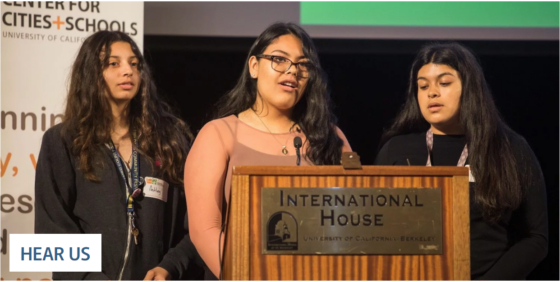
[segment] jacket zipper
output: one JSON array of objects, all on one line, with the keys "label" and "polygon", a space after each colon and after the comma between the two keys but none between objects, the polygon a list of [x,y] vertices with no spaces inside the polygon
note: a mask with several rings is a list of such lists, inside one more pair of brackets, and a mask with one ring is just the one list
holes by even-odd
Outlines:
[{"label": "jacket zipper", "polygon": [[128,254],[129,256],[129,251],[131,240],[132,223],[133,217],[132,213],[129,213],[128,224],[127,241],[124,259],[124,262],[121,270],[119,274],[118,279],[119,281],[122,280],[123,273],[127,264]]}]

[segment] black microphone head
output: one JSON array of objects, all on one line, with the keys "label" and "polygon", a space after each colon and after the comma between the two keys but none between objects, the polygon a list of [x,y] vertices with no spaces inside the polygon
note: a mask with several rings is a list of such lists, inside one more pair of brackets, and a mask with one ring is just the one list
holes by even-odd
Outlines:
[{"label": "black microphone head", "polygon": [[302,139],[298,136],[297,135],[294,139],[294,147],[297,148],[301,148],[302,144]]}]

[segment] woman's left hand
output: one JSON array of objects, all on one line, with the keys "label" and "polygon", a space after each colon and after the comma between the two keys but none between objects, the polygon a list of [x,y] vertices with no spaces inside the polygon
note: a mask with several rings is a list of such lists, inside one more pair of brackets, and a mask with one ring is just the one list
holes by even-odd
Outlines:
[{"label": "woman's left hand", "polygon": [[149,281],[154,280],[158,281],[169,280],[171,279],[171,277],[168,271],[161,267],[156,267],[148,271],[144,279],[145,281],[147,280]]}]

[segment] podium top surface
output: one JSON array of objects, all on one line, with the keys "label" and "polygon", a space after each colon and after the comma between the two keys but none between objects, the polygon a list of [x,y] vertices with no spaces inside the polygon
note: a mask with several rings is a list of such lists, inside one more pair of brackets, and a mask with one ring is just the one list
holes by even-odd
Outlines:
[{"label": "podium top surface", "polygon": [[306,166],[302,167],[298,166],[234,166],[232,174],[237,175],[314,175],[335,176],[333,175],[344,176],[368,175],[375,176],[469,176],[469,169],[465,167],[439,166],[435,167],[415,166],[362,166],[362,169],[345,169],[341,166]]}]

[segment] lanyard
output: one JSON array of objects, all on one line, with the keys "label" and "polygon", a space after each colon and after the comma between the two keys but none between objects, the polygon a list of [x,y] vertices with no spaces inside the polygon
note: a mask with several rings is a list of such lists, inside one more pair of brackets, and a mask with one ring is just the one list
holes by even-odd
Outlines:
[{"label": "lanyard", "polygon": [[[432,166],[431,161],[431,154],[433,147],[433,133],[431,129],[429,129],[426,134],[426,141],[428,153],[428,156],[426,166],[430,167]],[[468,149],[467,145],[465,145],[458,162],[456,166],[461,167],[465,166],[466,160],[468,156]]]},{"label": "lanyard", "polygon": [[132,162],[130,171],[132,183],[128,181],[123,168],[122,160],[111,139],[108,145],[112,152],[114,160],[123,179],[125,183],[126,189],[126,199],[127,213],[134,216],[134,211],[133,198],[135,198],[141,194],[141,190],[139,187],[143,182],[139,174],[138,151],[137,153],[136,147],[138,146],[138,142],[136,139],[134,131],[132,137],[134,145],[132,147]]}]

